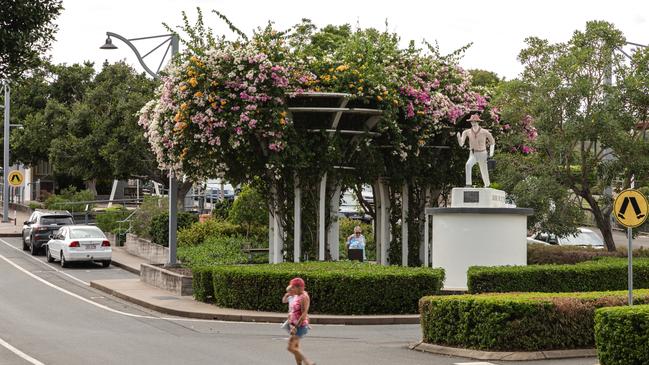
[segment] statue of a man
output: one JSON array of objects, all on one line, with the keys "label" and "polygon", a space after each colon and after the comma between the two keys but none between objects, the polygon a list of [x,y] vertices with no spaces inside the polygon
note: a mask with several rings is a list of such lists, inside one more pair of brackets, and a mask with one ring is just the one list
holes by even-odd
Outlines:
[{"label": "statue of a man", "polygon": [[[489,131],[480,127],[477,123],[482,121],[478,114],[473,114],[468,120],[471,124],[471,128],[463,131],[462,134],[457,133],[457,138],[460,146],[463,146],[467,138],[469,139],[470,154],[465,166],[466,180],[466,186],[472,186],[472,167],[478,162],[483,181],[485,187],[489,187],[490,183],[489,174],[487,166],[487,161],[488,157],[493,157],[495,146],[495,140]],[[487,143],[489,146],[489,156],[487,153]]]}]

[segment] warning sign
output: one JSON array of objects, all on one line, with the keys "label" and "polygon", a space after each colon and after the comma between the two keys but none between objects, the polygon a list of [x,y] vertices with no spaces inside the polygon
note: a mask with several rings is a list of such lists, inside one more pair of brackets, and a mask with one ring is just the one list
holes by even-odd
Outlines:
[{"label": "warning sign", "polygon": [[21,187],[24,181],[24,178],[21,172],[17,170],[16,170],[9,172],[8,179],[8,184],[14,187]]},{"label": "warning sign", "polygon": [[628,228],[634,228],[643,224],[647,218],[649,208],[649,204],[646,197],[640,191],[633,189],[628,189],[621,192],[616,198],[614,204],[614,213],[617,220],[620,224]]}]

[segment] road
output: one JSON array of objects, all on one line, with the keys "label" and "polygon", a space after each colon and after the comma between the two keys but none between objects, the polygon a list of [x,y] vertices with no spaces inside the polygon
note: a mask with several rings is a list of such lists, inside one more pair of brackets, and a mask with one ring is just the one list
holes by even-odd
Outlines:
[{"label": "road", "polygon": [[[49,365],[116,364],[294,364],[285,347],[286,336],[276,324],[242,323],[183,319],[160,314],[106,295],[87,286],[86,282],[96,279],[134,277],[129,273],[116,268],[103,269],[98,265],[77,265],[73,268],[61,270],[57,264],[48,264],[43,257],[34,258],[21,251],[19,239],[0,239],[0,365],[45,364]],[[445,365],[471,363],[475,360],[432,355],[408,350],[406,345],[420,339],[419,325],[371,326],[333,326],[317,325],[303,342],[304,351],[319,364],[436,364]],[[591,365],[598,363],[594,358],[573,360],[534,362],[506,362],[506,364]]]}]

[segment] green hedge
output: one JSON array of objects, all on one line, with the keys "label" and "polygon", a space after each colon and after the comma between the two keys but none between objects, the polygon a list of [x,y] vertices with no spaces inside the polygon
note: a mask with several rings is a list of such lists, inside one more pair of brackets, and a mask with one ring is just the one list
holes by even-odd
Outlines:
[{"label": "green hedge", "polygon": [[[215,236],[217,237],[208,237],[204,243],[197,245],[190,246],[182,245],[178,247],[178,257],[185,266],[192,267],[203,267],[227,264],[240,264],[247,263],[248,259],[248,255],[244,253],[242,249],[248,243],[245,239],[238,237]],[[267,262],[267,258],[263,259]]]},{"label": "green hedge", "polygon": [[347,262],[328,263],[310,262],[301,264],[289,263],[267,265],[214,266],[211,270],[214,292],[204,293],[204,276],[193,287],[201,292],[195,299],[205,298],[212,296],[216,305],[231,308],[279,312],[286,312],[287,306],[281,302],[281,298],[290,279],[298,276],[303,278],[312,301],[311,313],[344,314],[387,314],[416,313],[418,300],[423,296],[437,293],[441,289],[445,273],[441,269],[389,267],[365,263]]},{"label": "green hedge", "polygon": [[196,300],[207,302],[213,301],[214,286],[212,280],[212,267],[192,267],[192,274],[193,278],[192,282],[193,288],[193,294]]},{"label": "green hedge", "polygon": [[[493,267],[470,267],[467,276],[467,284],[470,293],[505,292],[580,292],[614,290],[622,290],[627,288],[627,263],[625,259],[611,258],[603,258],[596,261],[580,263],[573,265],[540,265]],[[634,264],[634,287],[639,288],[649,288],[649,259],[635,259]]]},{"label": "green hedge", "polygon": [[642,306],[597,309],[595,317],[595,337],[600,365],[644,365],[649,364],[649,305],[640,305]]},{"label": "green hedge", "polygon": [[197,222],[179,232],[178,235],[178,246],[190,246],[204,244],[209,238],[218,237],[244,237],[248,234],[247,240],[250,247],[268,247],[268,229],[264,226],[254,226],[249,230],[245,227],[225,221],[213,218],[201,223]]},{"label": "green hedge", "polygon": [[[606,257],[627,257],[627,251],[624,249],[619,249],[613,253],[605,250],[575,246],[564,246],[536,244],[527,244],[527,265],[552,264],[574,264],[582,262],[591,261]],[[649,257],[649,249],[641,248],[633,250],[634,257]]]},{"label": "green hedge", "polygon": [[[446,346],[461,347],[493,351],[533,351],[559,349],[594,348],[594,318],[596,308],[625,305],[627,294],[624,290],[617,292],[492,294],[424,297],[420,301],[421,324],[424,342]],[[649,290],[639,290],[635,292],[637,303],[649,303]]]}]

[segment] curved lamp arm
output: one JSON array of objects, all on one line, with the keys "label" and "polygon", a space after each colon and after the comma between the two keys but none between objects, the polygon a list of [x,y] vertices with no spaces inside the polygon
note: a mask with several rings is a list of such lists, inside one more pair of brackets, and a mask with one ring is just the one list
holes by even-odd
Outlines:
[{"label": "curved lamp arm", "polygon": [[[149,54],[142,56],[138,50],[132,42],[128,39],[118,34],[111,32],[106,32],[107,37],[114,37],[122,41],[132,49],[141,65],[145,70],[149,74],[155,79],[159,79],[159,75],[148,67],[144,61],[143,58]],[[147,39],[163,37],[167,36],[170,37],[171,43],[170,45],[172,50],[172,57],[178,53],[179,47],[179,40],[178,35],[174,34],[166,34],[166,35],[138,38],[133,40]],[[164,61],[164,55],[163,58]]]}]

